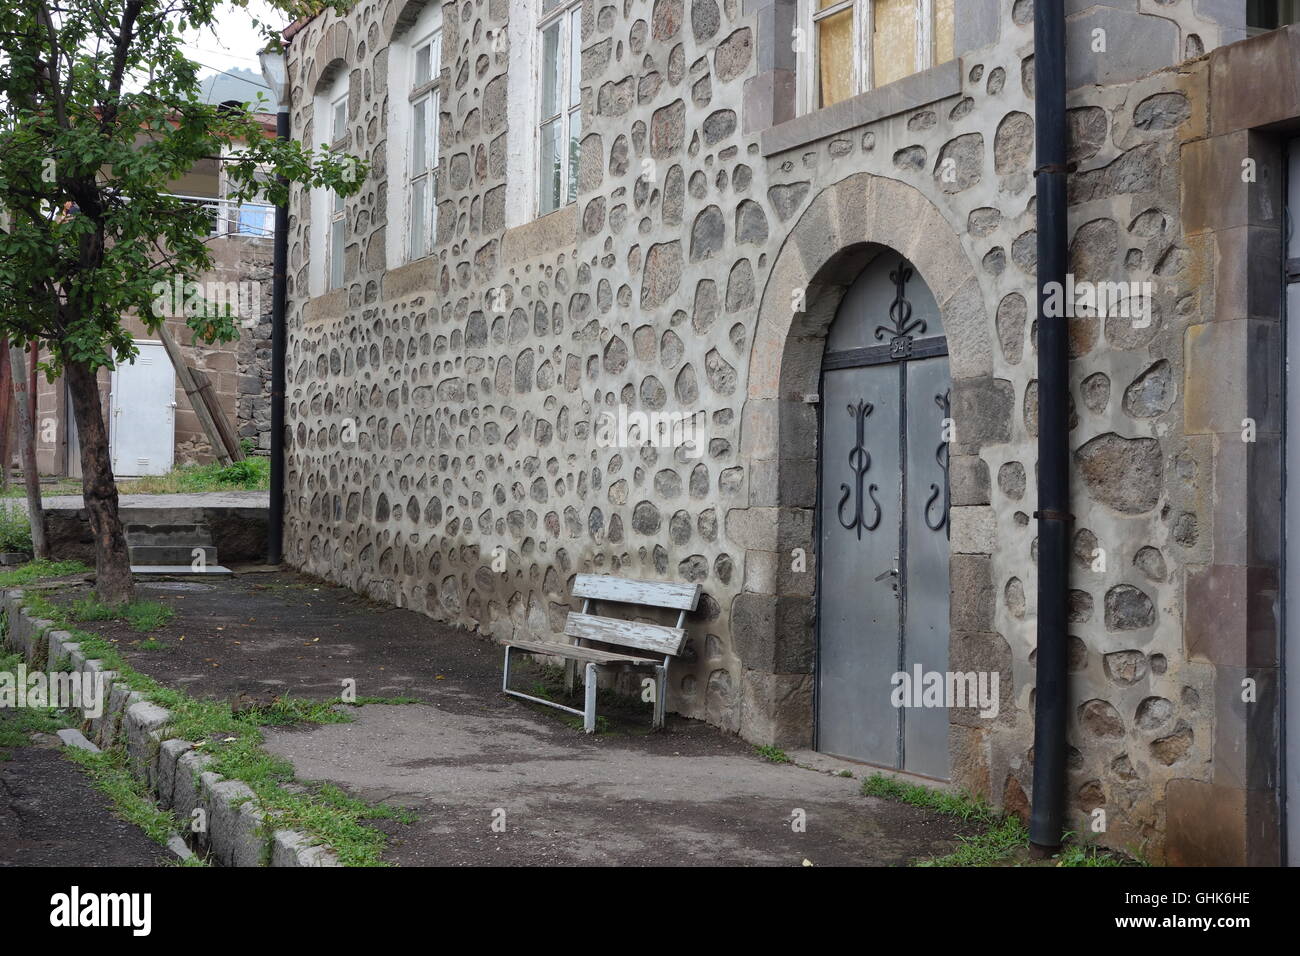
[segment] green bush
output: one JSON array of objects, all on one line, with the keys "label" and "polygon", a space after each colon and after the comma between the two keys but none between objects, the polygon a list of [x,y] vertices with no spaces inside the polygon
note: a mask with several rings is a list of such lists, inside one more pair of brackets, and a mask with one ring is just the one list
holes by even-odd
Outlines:
[{"label": "green bush", "polygon": [[0,504],[0,552],[24,552],[29,554],[33,552],[30,524],[26,509],[17,505]]}]

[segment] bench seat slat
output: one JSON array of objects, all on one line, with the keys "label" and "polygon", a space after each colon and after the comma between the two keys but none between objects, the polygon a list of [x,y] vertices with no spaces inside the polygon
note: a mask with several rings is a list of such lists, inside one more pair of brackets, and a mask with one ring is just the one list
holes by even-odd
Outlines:
[{"label": "bench seat slat", "polygon": [[611,575],[577,574],[571,591],[575,597],[692,611],[696,610],[701,592],[701,585],[636,580],[621,578]]},{"label": "bench seat slat", "polygon": [[592,648],[561,644],[547,641],[512,641],[505,643],[514,648],[532,653],[539,653],[597,663],[636,663],[655,664],[659,662],[651,658],[640,657]]},{"label": "bench seat slat", "polygon": [[683,629],[574,612],[570,612],[566,621],[565,634],[572,637],[604,643],[631,647],[654,653],[678,655],[686,634]]}]

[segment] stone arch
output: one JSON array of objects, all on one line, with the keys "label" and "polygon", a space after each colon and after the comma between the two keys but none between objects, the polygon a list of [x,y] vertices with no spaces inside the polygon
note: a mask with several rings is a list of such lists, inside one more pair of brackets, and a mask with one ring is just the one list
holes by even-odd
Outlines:
[{"label": "stone arch", "polygon": [[[827,332],[845,292],[867,263],[883,246],[909,259],[937,299],[948,343],[956,435],[979,435],[979,427],[964,428],[993,377],[993,337],[976,270],[957,233],[933,202],[916,188],[893,179],[860,172],[824,189],[807,207],[780,247],[763,291],[751,353],[741,434],[741,459],[750,463],[748,507],[728,512],[727,531],[746,552],[745,588],[732,605],[732,630],[746,679],[741,731],[748,739],[790,747],[812,746],[814,719],[813,693],[816,632],[815,582],[818,433],[817,393]],[[808,556],[806,571],[793,571],[791,553],[799,548]],[[978,442],[952,446],[953,456],[978,450]]]},{"label": "stone arch", "polygon": [[404,2],[392,3],[385,13],[383,28],[385,38],[390,43],[397,39],[411,27],[427,7],[436,3],[440,4],[442,0],[404,0]]},{"label": "stone arch", "polygon": [[306,76],[305,89],[310,96],[314,96],[343,72],[352,70],[355,51],[351,31],[345,21],[339,20],[331,25],[320,38],[312,51],[310,65]]}]

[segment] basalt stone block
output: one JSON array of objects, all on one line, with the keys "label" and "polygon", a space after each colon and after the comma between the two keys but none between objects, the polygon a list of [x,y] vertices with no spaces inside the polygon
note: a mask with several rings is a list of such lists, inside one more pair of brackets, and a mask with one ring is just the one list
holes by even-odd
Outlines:
[{"label": "basalt stone block", "polygon": [[[1111,85],[1130,81],[1181,60],[1179,28],[1174,22],[1111,7],[1097,7],[1071,20],[1066,43],[1067,86],[1072,89],[1094,85]],[[1123,44],[1124,55],[1099,55],[1092,50],[1093,31],[1102,29],[1115,45]]]},{"label": "basalt stone block", "polygon": [[976,455],[953,455],[948,464],[948,478],[953,505],[988,505],[992,492],[992,487],[988,474],[988,462]]},{"label": "basalt stone block", "polygon": [[953,554],[950,559],[950,619],[953,629],[976,632],[992,632],[998,591],[992,578],[992,559],[987,555]]},{"label": "basalt stone block", "polygon": [[741,736],[752,743],[792,749],[808,748],[812,745],[814,720],[813,715],[813,678],[811,674],[773,674],[747,668],[742,674]]},{"label": "basalt stone block", "polygon": [[955,444],[965,453],[973,452],[988,444],[1004,443],[1010,440],[1015,404],[1015,391],[1011,381],[982,376],[954,381],[952,392],[952,416],[957,431]]},{"label": "basalt stone block", "polygon": [[1168,784],[1165,791],[1166,817],[1166,863],[1176,866],[1244,866],[1247,862],[1247,803],[1245,790],[1188,779],[1174,779]]}]

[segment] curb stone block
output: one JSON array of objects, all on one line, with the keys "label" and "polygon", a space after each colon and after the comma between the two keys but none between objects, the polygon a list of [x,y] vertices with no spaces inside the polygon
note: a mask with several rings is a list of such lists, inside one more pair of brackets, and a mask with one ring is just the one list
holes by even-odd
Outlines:
[{"label": "curb stone block", "polygon": [[158,739],[152,732],[162,727],[170,718],[170,712],[154,704],[142,701],[130,705],[127,709],[124,721],[126,736],[128,762],[133,774],[148,780],[150,766],[155,758]]},{"label": "curb stone block", "polygon": [[[219,863],[224,866],[257,866],[261,864],[263,842],[258,834],[264,816],[255,807],[256,796],[249,786],[241,781],[227,780],[214,774],[204,774],[204,787],[208,808],[209,842]],[[216,778],[210,782],[209,776]]]},{"label": "curb stone block", "polygon": [[100,753],[101,749],[85,737],[80,731],[70,728],[57,730],[57,735],[64,745],[93,753]]},{"label": "curb stone block", "polygon": [[171,739],[162,742],[159,749],[157,780],[155,786],[159,806],[165,809],[172,809],[174,803],[176,782],[181,758],[193,748],[187,740]]},{"label": "curb stone block", "polygon": [[340,865],[336,854],[327,846],[310,844],[304,836],[296,831],[278,830],[273,835],[271,853],[271,865],[287,867],[332,867]]},{"label": "curb stone block", "polygon": [[55,629],[48,634],[48,670],[54,671],[61,657],[68,653],[66,649],[67,645],[75,645],[75,640],[69,632]]},{"label": "curb stone block", "polygon": [[[191,750],[179,756],[172,793],[172,809],[186,832],[190,829],[194,810],[201,808],[206,809],[202,796],[201,777],[212,758],[208,755]],[[207,833],[194,834],[196,842],[201,845],[206,843]]]},{"label": "curb stone block", "polygon": [[[265,813],[256,805],[256,795],[244,782],[228,780],[206,768],[213,761],[210,755],[198,753],[190,742],[178,739],[163,740],[164,728],[172,714],[117,680],[119,674],[106,668],[101,660],[87,658],[67,631],[52,631],[52,622],[31,618],[22,607],[22,590],[0,591],[0,610],[5,614],[7,644],[23,652],[29,663],[42,635],[49,636],[47,659],[38,665],[51,667],[65,654],[71,658],[76,672],[102,674],[108,701],[100,717],[85,720],[100,746],[77,730],[60,730],[59,737],[66,745],[94,751],[124,739],[130,772],[149,786],[161,807],[172,810],[187,829],[196,808],[203,807],[207,816],[206,832],[193,834],[195,844],[208,849],[219,864],[227,866],[340,866],[337,854],[326,845],[309,845],[303,834],[287,830],[276,831],[266,860]],[[180,834],[172,834],[167,843],[182,860],[192,854]]]},{"label": "curb stone block", "polygon": [[109,692],[109,700],[104,712],[97,720],[92,721],[92,727],[95,731],[97,741],[101,747],[110,747],[118,735],[123,713],[129,705],[130,690],[126,685],[114,683]]}]

